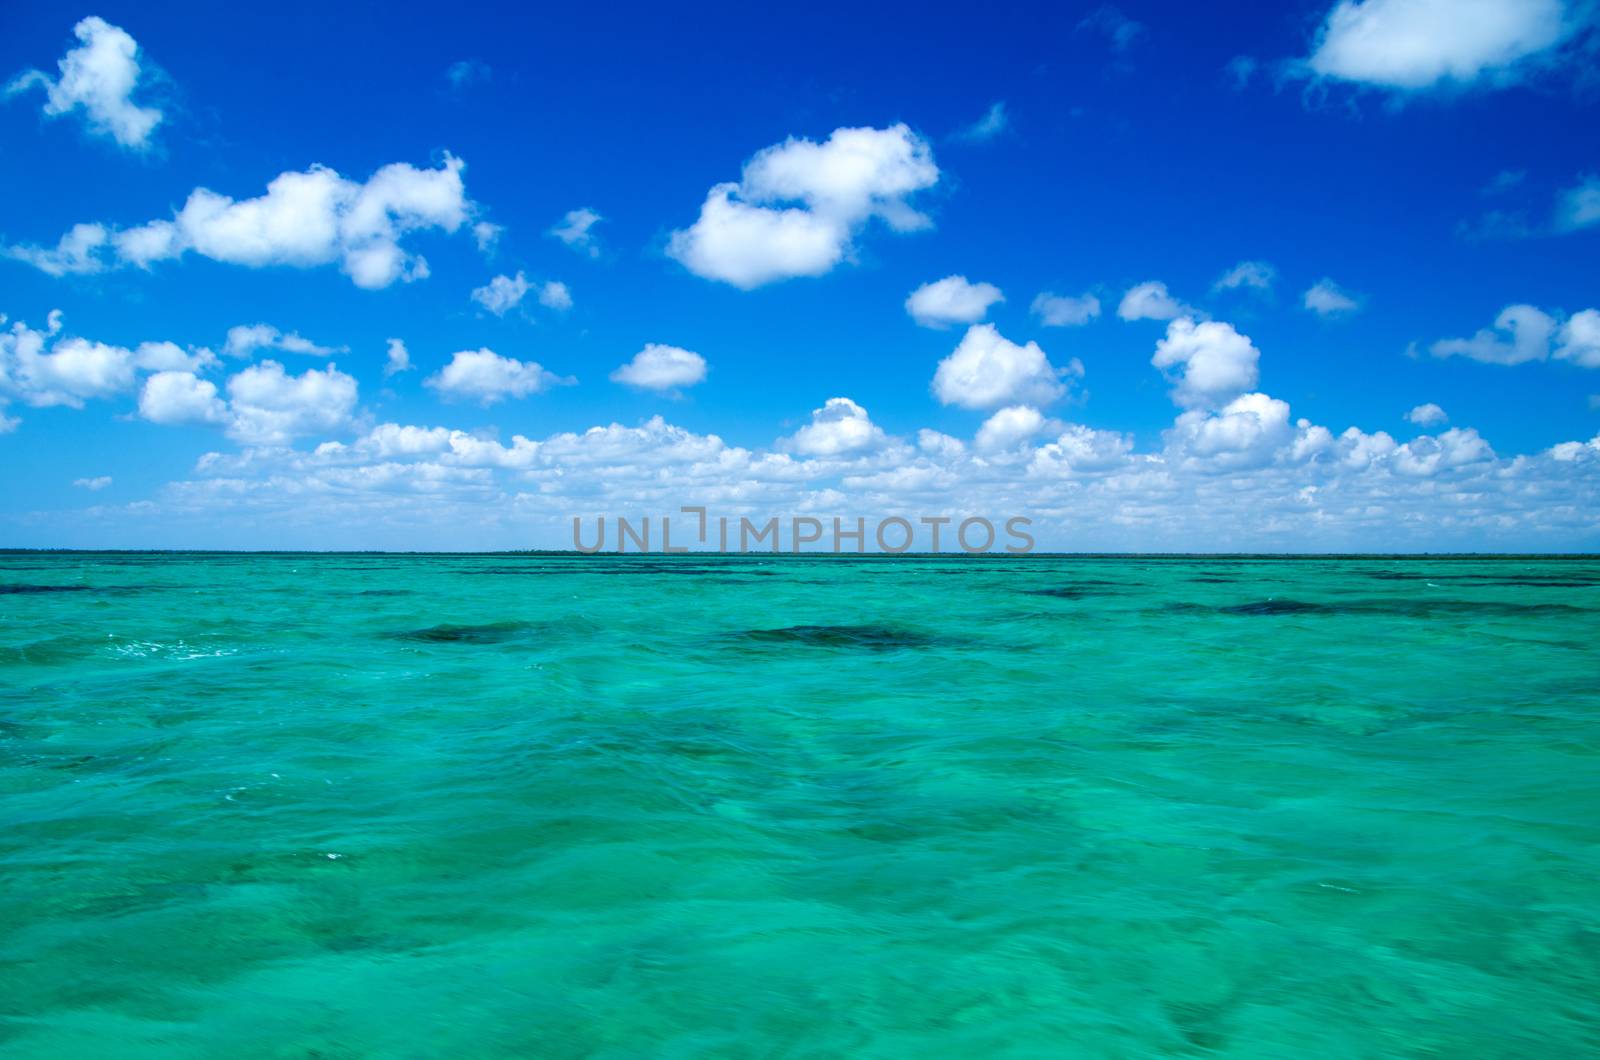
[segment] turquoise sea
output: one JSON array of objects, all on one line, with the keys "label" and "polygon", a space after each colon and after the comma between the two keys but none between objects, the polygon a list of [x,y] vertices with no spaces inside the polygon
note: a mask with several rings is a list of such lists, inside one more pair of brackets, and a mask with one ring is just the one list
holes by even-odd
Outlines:
[{"label": "turquoise sea", "polygon": [[0,1049],[5,1057],[1556,1057],[1600,1052],[1600,559],[885,557],[10,553],[0,556]]}]

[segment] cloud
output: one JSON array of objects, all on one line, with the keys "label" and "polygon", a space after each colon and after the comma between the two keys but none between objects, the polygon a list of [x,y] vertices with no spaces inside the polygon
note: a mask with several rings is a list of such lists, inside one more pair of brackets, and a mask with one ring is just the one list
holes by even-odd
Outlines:
[{"label": "cloud", "polygon": [[1004,101],[997,101],[991,105],[984,115],[973,123],[957,131],[953,136],[955,140],[977,143],[986,142],[998,136],[1009,127],[1009,120]]},{"label": "cloud", "polygon": [[1436,403],[1426,403],[1415,407],[1406,414],[1407,421],[1418,426],[1429,427],[1443,424],[1448,421],[1448,417],[1444,410]]},{"label": "cloud", "polygon": [[471,298],[485,309],[498,316],[502,316],[511,309],[520,304],[531,285],[522,272],[518,271],[514,278],[498,274],[485,286],[474,289],[471,293]]},{"label": "cloud", "polygon": [[1428,348],[1434,357],[1460,356],[1486,363],[1512,365],[1545,360],[1553,356],[1586,367],[1600,367],[1600,310],[1588,309],[1579,312],[1563,323],[1558,317],[1529,304],[1514,304],[1503,309],[1490,328],[1481,329],[1469,338],[1439,340]]},{"label": "cloud", "polygon": [[1559,232],[1573,232],[1600,224],[1600,176],[1590,175],[1582,179],[1577,185],[1562,192],[1558,200],[1554,229]]},{"label": "cloud", "polygon": [[413,366],[405,343],[400,338],[388,338],[387,343],[386,361],[383,372],[385,378],[401,373],[412,370]]},{"label": "cloud", "polygon": [[936,184],[940,175],[928,144],[902,123],[886,129],[839,128],[823,143],[794,138],[760,151],[745,164],[740,183],[719,183],[709,191],[695,224],[671,233],[666,252],[692,273],[745,289],[796,277],[822,275],[853,254],[853,240],[870,221],[881,218],[894,232],[906,232],[928,227],[929,219],[911,207],[909,197]]},{"label": "cloud", "polygon": [[944,328],[957,323],[975,323],[983,318],[991,305],[1005,300],[999,288],[989,283],[970,283],[965,276],[953,275],[940,280],[920,285],[906,300],[905,309],[920,326],[935,328]]},{"label": "cloud", "polygon": [[[1158,342],[1151,362],[1177,384],[1172,395],[1176,403],[1185,408],[1216,408],[1257,385],[1260,353],[1248,337],[1241,334],[1230,324],[1218,321],[1197,322],[1185,316],[1171,322],[1163,339]],[[1174,379],[1174,370],[1181,370]]]},{"label": "cloud", "polygon": [[1261,467],[1271,463],[1283,452],[1296,430],[1290,423],[1290,406],[1286,403],[1262,393],[1246,393],[1234,398],[1216,411],[1193,408],[1181,414],[1164,437],[1169,455],[1175,462],[1188,469],[1205,473],[1226,472]]},{"label": "cloud", "polygon": [[1064,395],[1068,389],[1061,379],[1082,376],[1082,365],[1075,359],[1064,369],[1058,369],[1050,364],[1044,351],[1034,341],[1020,346],[1004,338],[992,324],[981,324],[969,328],[957,348],[939,363],[932,384],[932,392],[941,403],[972,409],[987,409],[1014,404],[1046,405]]},{"label": "cloud", "polygon": [[1239,55],[1231,59],[1224,68],[1230,79],[1235,91],[1241,91],[1248,86],[1261,64],[1256,58],[1246,55]]},{"label": "cloud", "polygon": [[1078,23],[1077,29],[1097,31],[1105,36],[1115,52],[1123,52],[1130,48],[1144,31],[1143,25],[1129,18],[1113,5],[1102,5]]},{"label": "cloud", "polygon": [[1485,84],[1501,86],[1517,82],[1534,61],[1570,37],[1576,26],[1567,16],[1562,0],[1339,0],[1328,13],[1304,67],[1311,75],[1401,92]]},{"label": "cloud", "polygon": [[257,351],[263,349],[276,349],[291,353],[315,356],[328,356],[337,352],[347,352],[348,347],[330,347],[317,344],[295,332],[284,333],[275,327],[262,323],[251,325],[239,325],[229,329],[223,351],[227,356],[241,358],[252,356]]},{"label": "cloud", "polygon": [[975,448],[983,452],[995,452],[1015,448],[1046,430],[1049,423],[1039,410],[1027,405],[1016,405],[1002,408],[993,413],[979,428],[974,441]]},{"label": "cloud", "polygon": [[879,427],[872,423],[865,409],[848,398],[834,397],[827,400],[822,408],[813,410],[811,423],[801,428],[785,440],[784,447],[803,456],[834,457],[879,448],[887,443],[887,437]]},{"label": "cloud", "polygon": [[605,218],[590,208],[581,208],[567,212],[562,221],[551,229],[548,233],[576,251],[592,258],[599,257],[600,249],[591,229]]},{"label": "cloud", "polygon": [[469,87],[488,82],[492,76],[492,67],[478,59],[472,58],[455,62],[447,68],[445,76],[452,90],[459,92]]},{"label": "cloud", "polygon": [[540,304],[548,308],[563,311],[571,309],[573,305],[573,300],[567,286],[563,283],[556,281],[548,281],[540,286],[538,297]]},{"label": "cloud", "polygon": [[1037,317],[1042,326],[1051,327],[1081,326],[1097,318],[1101,312],[1101,303],[1095,295],[1090,293],[1075,297],[1046,292],[1040,292],[1031,303],[1030,311]]},{"label": "cloud", "polygon": [[223,423],[227,417],[226,403],[220,398],[216,385],[187,371],[165,371],[154,374],[146,380],[139,396],[138,409],[141,417],[152,422],[168,425],[199,423]]},{"label": "cloud", "polygon": [[1342,316],[1355,312],[1360,306],[1358,299],[1346,292],[1330,279],[1323,278],[1305,291],[1303,297],[1304,308],[1326,319]]},{"label": "cloud", "polygon": [[508,398],[522,398],[557,385],[570,385],[576,381],[568,377],[558,376],[532,361],[520,361],[499,355],[486,347],[475,351],[458,351],[442,370],[424,381],[425,385],[434,389],[447,399],[467,399],[476,400],[486,406]]},{"label": "cloud", "polygon": [[637,388],[664,391],[671,391],[696,384],[704,380],[707,373],[707,363],[700,354],[675,346],[649,343],[626,364],[613,371],[610,376],[613,381]]},{"label": "cloud", "polygon": [[1127,291],[1119,304],[1118,316],[1125,321],[1134,321],[1143,319],[1170,320],[1178,317],[1195,315],[1195,310],[1169,295],[1165,283],[1151,281],[1136,285]]},{"label": "cloud", "polygon": [[464,164],[449,154],[437,169],[419,169],[402,162],[383,167],[364,183],[348,180],[324,165],[278,175],[260,197],[238,201],[205,188],[195,189],[171,219],[158,219],[133,228],[113,230],[97,225],[76,225],[53,251],[24,245],[5,248],[5,253],[54,274],[95,271],[117,265],[145,267],[192,252],[217,261],[249,267],[281,266],[305,268],[336,264],[361,288],[375,289],[428,276],[426,259],[405,250],[400,243],[410,233],[431,229],[454,233],[469,219],[474,208],[466,198],[461,177]]},{"label": "cloud", "polygon": [[68,51],[58,62],[59,78],[53,79],[42,71],[31,70],[14,79],[6,88],[6,95],[21,93],[35,86],[43,87],[46,97],[43,112],[52,118],[81,109],[91,132],[112,138],[123,147],[142,151],[150,145],[152,133],[164,117],[160,109],[135,103],[131,97],[138,90],[141,73],[141,52],[136,42],[126,31],[92,15],[78,22],[73,30],[81,45]]},{"label": "cloud", "polygon": [[1276,269],[1268,263],[1261,261],[1247,261],[1239,263],[1217,280],[1213,286],[1214,291],[1248,288],[1265,291],[1270,289],[1276,277]]},{"label": "cloud", "polygon": [[356,403],[358,391],[357,381],[331,364],[321,370],[308,370],[297,377],[287,373],[282,365],[268,359],[245,369],[228,379],[228,435],[238,441],[255,445],[284,445],[297,436],[332,431],[345,425]]},{"label": "cloud", "polygon": [[171,342],[145,342],[131,348],[61,334],[62,320],[60,311],[52,311],[46,330],[34,329],[21,320],[0,333],[0,407],[13,400],[37,408],[53,407],[82,408],[87,401],[107,399],[133,390],[140,373],[172,368],[195,370],[216,364],[216,357],[204,348],[186,351]]},{"label": "cloud", "polygon": [[0,246],[0,254],[28,264],[50,275],[58,277],[71,274],[89,274],[102,271],[105,266],[100,255],[109,238],[107,230],[101,225],[80,223],[68,230],[53,248],[30,246]]},{"label": "cloud", "polygon": [[1031,474],[1058,478],[1113,470],[1129,464],[1133,443],[1131,437],[1115,432],[1098,430],[1079,424],[1067,425],[1054,440],[1043,445],[1034,451],[1029,469]]},{"label": "cloud", "polygon": [[112,476],[97,476],[75,479],[72,484],[77,487],[83,488],[93,492],[101,490],[111,485],[113,481]]}]

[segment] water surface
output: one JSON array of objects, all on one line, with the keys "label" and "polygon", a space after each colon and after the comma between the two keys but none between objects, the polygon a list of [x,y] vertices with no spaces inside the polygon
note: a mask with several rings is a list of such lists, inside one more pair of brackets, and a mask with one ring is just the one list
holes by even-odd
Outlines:
[{"label": "water surface", "polygon": [[255,1057],[1558,1056],[1600,1052],[1600,560],[1574,559],[220,555],[0,554],[0,1054],[10,1057]]}]

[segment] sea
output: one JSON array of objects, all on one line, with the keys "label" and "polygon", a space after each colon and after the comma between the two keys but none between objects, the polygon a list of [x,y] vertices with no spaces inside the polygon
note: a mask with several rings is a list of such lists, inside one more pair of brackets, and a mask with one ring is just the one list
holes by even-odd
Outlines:
[{"label": "sea", "polygon": [[1600,557],[914,556],[14,552],[0,554],[0,1055],[10,1058],[1516,1057],[1600,1055]]}]

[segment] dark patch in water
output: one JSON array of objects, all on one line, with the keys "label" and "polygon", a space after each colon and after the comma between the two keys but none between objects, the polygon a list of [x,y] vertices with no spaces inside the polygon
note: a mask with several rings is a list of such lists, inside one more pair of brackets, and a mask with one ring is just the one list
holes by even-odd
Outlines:
[{"label": "dark patch in water", "polygon": [[1236,583],[1239,579],[1230,577],[1214,576],[1197,576],[1190,579],[1192,582],[1201,583]]},{"label": "dark patch in water", "polygon": [[1258,601],[1217,608],[1221,613],[1245,615],[1278,615],[1312,613],[1329,613],[1335,609],[1328,605],[1285,599]]},{"label": "dark patch in water", "polygon": [[444,624],[415,630],[395,632],[385,635],[392,639],[428,643],[492,644],[502,643],[524,636],[531,627],[527,622],[499,622],[476,625],[464,625]]},{"label": "dark patch in water", "polygon": [[94,587],[82,585],[43,585],[11,583],[13,584],[0,584],[0,595],[60,593],[77,592],[90,592],[95,591]]},{"label": "dark patch in water", "polygon": [[765,644],[788,644],[805,646],[882,651],[927,647],[935,643],[935,639],[917,632],[870,625],[799,625],[775,629],[749,630],[736,635],[740,639]]},{"label": "dark patch in water", "polygon": [[1216,607],[1190,603],[1174,603],[1165,607],[1168,611],[1193,614],[1214,613],[1248,616],[1277,616],[1310,614],[1333,615],[1369,615],[1429,618],[1450,616],[1519,618],[1536,616],[1591,613],[1591,609],[1564,604],[1507,602],[1420,598],[1405,600],[1358,600],[1323,603],[1284,599],[1273,599]]},{"label": "dark patch in water", "polygon": [[1087,585],[1066,586],[1024,591],[1027,595],[1042,596],[1065,599],[1077,599],[1090,596],[1112,595],[1114,590]]},{"label": "dark patch in water", "polygon": [[404,589],[370,589],[355,591],[349,595],[360,597],[379,597],[412,595],[415,591]]}]

